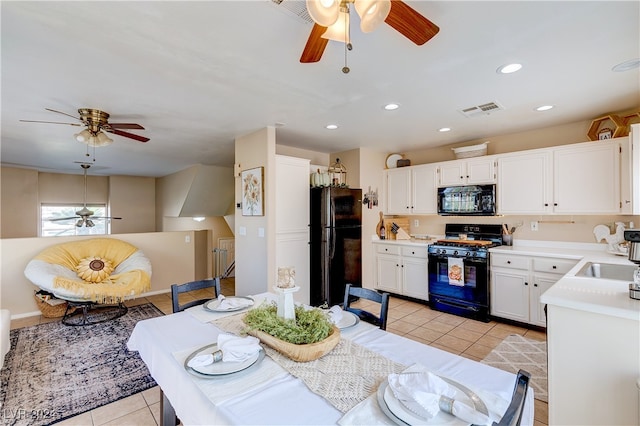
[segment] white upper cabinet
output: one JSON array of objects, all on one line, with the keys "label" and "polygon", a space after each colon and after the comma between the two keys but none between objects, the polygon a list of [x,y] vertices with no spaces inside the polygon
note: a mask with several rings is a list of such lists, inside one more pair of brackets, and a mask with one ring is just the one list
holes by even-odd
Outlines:
[{"label": "white upper cabinet", "polygon": [[621,214],[620,191],[621,173],[620,164],[621,160],[620,139],[590,142],[543,149],[519,152],[501,155],[498,161],[498,199],[497,206],[499,214]]},{"label": "white upper cabinet", "polygon": [[473,184],[491,184],[496,182],[496,156],[485,156],[468,159],[457,160],[439,163],[439,180],[438,187]]},{"label": "white upper cabinet", "polygon": [[432,214],[437,213],[437,189],[436,185],[437,173],[437,165],[433,164],[428,164],[417,166],[385,170],[386,196],[386,214]]},{"label": "white upper cabinet", "polygon": [[553,212],[559,214],[617,214],[621,212],[620,199],[620,144],[617,140],[591,142],[554,149],[554,189]]},{"label": "white upper cabinet", "polygon": [[537,150],[530,152],[524,152],[505,155],[498,159],[497,209],[500,214],[539,214],[546,213],[551,211],[550,203],[552,190],[552,154],[550,150]]},{"label": "white upper cabinet", "polygon": [[631,125],[631,130],[628,138],[620,138],[621,152],[621,213],[637,215],[640,214],[640,124]]},{"label": "white upper cabinet", "polygon": [[412,174],[411,178],[412,184],[412,213],[417,214],[433,214],[437,213],[437,165],[433,164],[427,164],[414,167],[411,170]]}]

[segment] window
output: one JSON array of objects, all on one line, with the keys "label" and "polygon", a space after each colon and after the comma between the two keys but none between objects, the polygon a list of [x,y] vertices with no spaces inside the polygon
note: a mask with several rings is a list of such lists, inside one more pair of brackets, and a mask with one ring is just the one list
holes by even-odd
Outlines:
[{"label": "window", "polygon": [[[107,216],[107,209],[105,204],[88,204],[87,208],[95,213],[91,218],[95,226],[91,227],[82,226],[78,227],[76,224],[80,218],[75,213],[83,208],[83,204],[68,204],[64,205],[50,204],[42,204],[40,215],[40,237],[63,236],[86,235],[104,235],[110,233],[110,219],[101,219],[99,218]],[[65,220],[50,221],[55,218],[70,218]]]}]

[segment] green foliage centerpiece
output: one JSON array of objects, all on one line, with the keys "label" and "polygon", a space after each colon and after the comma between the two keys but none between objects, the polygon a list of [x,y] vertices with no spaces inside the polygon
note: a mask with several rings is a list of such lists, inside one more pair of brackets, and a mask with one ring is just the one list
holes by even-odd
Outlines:
[{"label": "green foliage centerpiece", "polygon": [[305,308],[301,306],[295,306],[295,319],[288,319],[278,316],[278,306],[274,301],[252,309],[242,318],[247,327],[247,333],[256,336],[264,343],[296,361],[303,362],[314,360],[327,353],[338,344],[340,336],[339,329],[332,324],[325,313],[317,308]]}]

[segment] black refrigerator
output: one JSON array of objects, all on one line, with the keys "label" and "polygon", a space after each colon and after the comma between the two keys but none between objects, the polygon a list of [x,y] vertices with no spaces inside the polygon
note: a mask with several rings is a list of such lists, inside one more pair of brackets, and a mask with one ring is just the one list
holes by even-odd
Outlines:
[{"label": "black refrigerator", "polygon": [[361,189],[355,189],[332,187],[311,188],[310,204],[310,303],[313,307],[325,304],[329,306],[340,304],[344,301],[345,287],[347,283],[357,286],[361,286],[361,251],[362,193]]}]

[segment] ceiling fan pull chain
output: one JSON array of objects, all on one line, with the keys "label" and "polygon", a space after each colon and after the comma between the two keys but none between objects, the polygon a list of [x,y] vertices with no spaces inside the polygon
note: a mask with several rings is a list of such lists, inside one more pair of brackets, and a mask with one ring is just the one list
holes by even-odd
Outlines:
[{"label": "ceiling fan pull chain", "polygon": [[349,4],[346,4],[345,9],[346,9],[345,18],[345,38],[344,61],[344,66],[341,71],[346,74],[350,72],[350,69],[347,64],[347,55],[348,51],[352,50],[352,45],[350,41],[350,21],[349,17],[350,9]]}]

